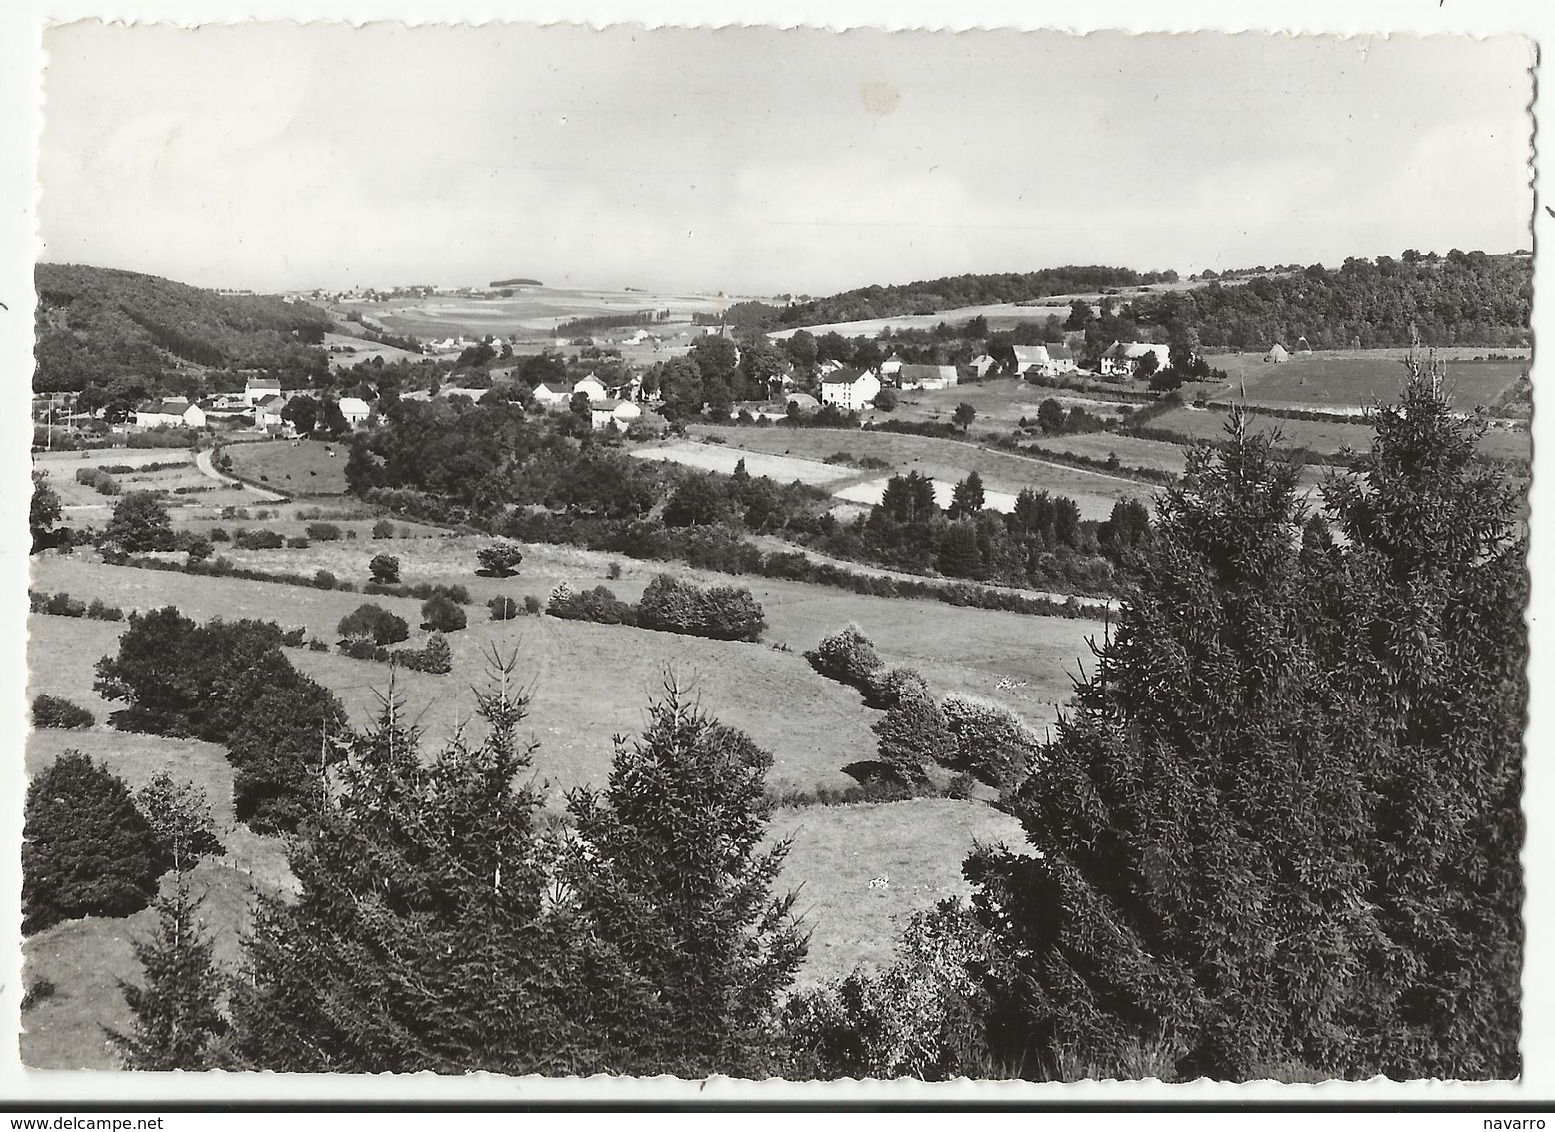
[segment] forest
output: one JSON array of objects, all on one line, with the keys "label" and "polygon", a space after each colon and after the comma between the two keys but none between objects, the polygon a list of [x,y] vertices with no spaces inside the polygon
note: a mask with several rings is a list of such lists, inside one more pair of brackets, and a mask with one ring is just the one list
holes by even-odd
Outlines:
[{"label": "forest", "polygon": [[276,296],[226,295],[135,272],[78,265],[38,264],[34,272],[38,294],[35,390],[40,391],[79,391],[89,384],[107,385],[116,377],[137,376],[159,381],[163,375],[186,365],[264,369],[305,376],[326,369],[321,345],[330,320],[324,312],[306,303],[286,303]]}]

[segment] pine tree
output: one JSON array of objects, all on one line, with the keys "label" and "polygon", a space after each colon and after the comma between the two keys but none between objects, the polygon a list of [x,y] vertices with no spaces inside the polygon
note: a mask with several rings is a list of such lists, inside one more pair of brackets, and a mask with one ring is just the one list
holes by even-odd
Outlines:
[{"label": "pine tree", "polygon": [[1184,480],[1163,498],[1153,539],[1141,555],[1139,589],[1035,770],[1010,804],[1038,855],[981,850],[967,864],[981,918],[1002,941],[1003,962],[990,965],[991,1031],[1007,1056],[1035,1052],[1027,1073],[1050,1073],[1063,1057],[1116,1066],[1150,1045],[1166,1049],[1178,1073],[1238,1077],[1292,1067],[1348,1075],[1498,1076],[1516,1072],[1521,931],[1521,730],[1526,707],[1523,543],[1515,536],[1515,493],[1474,456],[1474,429],[1459,424],[1432,383],[1413,374],[1399,406],[1376,414],[1376,442],[1356,475],[1331,481],[1324,494],[1343,541],[1295,501],[1296,474],[1236,413],[1222,454],[1192,453]]},{"label": "pine tree", "polygon": [[982,510],[985,504],[985,496],[983,483],[979,474],[974,470],[954,485],[952,503],[947,513],[953,519],[974,516]]},{"label": "pine tree", "polygon": [[134,1016],[134,1026],[128,1034],[108,1030],[108,1037],[125,1069],[149,1071],[200,1070],[216,1067],[227,1025],[217,1005],[227,983],[214,963],[212,939],[194,917],[200,902],[191,896],[187,872],[177,871],[171,892],[160,896],[155,903],[159,925],[153,938],[133,941],[134,953],[143,970],[143,985],[137,986],[121,980],[119,985]]},{"label": "pine tree", "polygon": [[601,794],[582,787],[568,796],[576,831],[571,874],[592,965],[602,976],[577,999],[608,1068],[613,1072],[753,1075],[766,1072],[778,998],[791,982],[808,941],[792,916],[793,895],[772,895],[789,843],[762,848],[771,808],[764,795],[764,777],[773,760],[742,732],[723,726],[687,698],[672,676],[666,676],[663,698],[649,706],[649,726],[633,741],[618,739],[609,784]]},{"label": "pine tree", "polygon": [[308,1072],[585,1072],[595,1066],[581,1057],[572,998],[577,985],[567,915],[551,900],[547,842],[536,822],[537,795],[513,783],[532,758],[515,734],[529,704],[515,677],[516,657],[494,657],[494,685],[476,701],[490,735],[476,747],[457,736],[428,760],[390,687],[377,726],[347,743],[317,815],[292,845],[289,858],[301,890],[296,899],[262,898],[247,946],[247,972],[233,997],[234,1055],[246,1067]]},{"label": "pine tree", "polygon": [[160,848],[147,821],[136,808],[124,781],[79,751],[65,751],[28,786],[25,804],[24,842],[22,852],[24,934],[31,934],[66,919],[93,915],[126,916],[145,908],[154,893],[162,870]]}]

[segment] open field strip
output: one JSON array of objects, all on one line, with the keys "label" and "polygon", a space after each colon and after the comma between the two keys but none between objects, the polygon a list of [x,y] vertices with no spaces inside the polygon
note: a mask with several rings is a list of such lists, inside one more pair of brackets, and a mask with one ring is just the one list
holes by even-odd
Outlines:
[{"label": "open field strip", "polygon": [[[976,843],[1003,843],[1017,851],[1027,844],[1017,819],[981,803],[940,799],[916,799],[908,802],[779,810],[770,829],[774,837],[792,836],[792,846],[778,888],[802,882],[794,908],[813,930],[809,954],[797,981],[802,986],[845,975],[859,964],[878,967],[891,962],[895,939],[913,913],[930,909],[944,898],[969,896],[972,887],[961,875],[962,862]],[[879,877],[887,883],[869,887]]]},{"label": "open field strip", "polygon": [[795,480],[808,484],[824,485],[858,476],[857,470],[845,466],[831,465],[812,460],[765,453],[748,453],[742,450],[690,441],[679,441],[657,446],[632,448],[627,454],[640,459],[673,462],[700,469],[732,474],[741,460],[745,461],[747,472],[753,476],[764,476],[781,483],[789,483]]}]

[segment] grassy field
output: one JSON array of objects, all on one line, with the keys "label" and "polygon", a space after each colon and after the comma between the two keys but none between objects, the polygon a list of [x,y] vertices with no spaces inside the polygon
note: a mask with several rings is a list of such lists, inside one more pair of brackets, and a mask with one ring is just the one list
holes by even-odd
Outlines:
[{"label": "grassy field", "polygon": [[[773,835],[793,838],[786,869],[779,883],[797,888],[796,910],[812,929],[809,953],[797,980],[801,986],[844,975],[859,964],[880,966],[891,961],[895,938],[913,913],[930,908],[944,898],[969,895],[970,886],[961,875],[962,862],[975,843],[1005,843],[1014,850],[1027,843],[1016,819],[980,803],[933,799],[920,799],[901,803],[780,810],[772,825]],[[884,876],[887,884],[871,889],[869,881]]]},{"label": "grassy field", "polygon": [[1181,445],[1108,432],[1042,436],[1032,436],[1031,445],[1044,452],[1075,455],[1101,460],[1115,454],[1122,466],[1157,470],[1178,475],[1184,470],[1185,448]]},{"label": "grassy field", "polygon": [[340,495],[346,493],[345,467],[348,451],[345,445],[311,440],[297,441],[276,440],[230,445],[223,450],[231,457],[233,474],[264,483],[278,491],[316,495]]},{"label": "grassy field", "polygon": [[581,290],[568,288],[531,287],[518,290],[508,298],[447,295],[369,303],[338,303],[341,311],[358,311],[378,321],[397,334],[413,334],[423,339],[494,334],[505,337],[550,334],[557,322],[582,316],[629,313],[641,310],[670,310],[673,327],[661,327],[659,332],[677,332],[690,323],[692,313],[710,313],[719,308],[714,297],[671,293]]},{"label": "grassy field", "polygon": [[942,390],[908,390],[900,392],[898,407],[890,413],[876,411],[866,414],[866,419],[880,422],[894,420],[951,423],[956,407],[962,403],[971,404],[976,412],[973,430],[994,427],[1015,428],[1022,417],[1034,422],[1042,402],[1051,398],[1066,406],[1079,404],[1089,413],[1105,419],[1116,419],[1119,415],[1120,403],[1040,386],[1015,378],[1002,378],[979,383],[969,383]]},{"label": "grassy field", "polygon": [[[1228,360],[1216,360],[1212,363],[1226,370],[1232,380],[1227,393],[1238,393],[1245,385],[1247,402],[1281,407],[1355,409],[1396,400],[1406,373],[1401,361],[1408,353],[1403,349],[1361,351],[1330,351],[1296,356],[1281,364],[1266,362],[1255,355],[1238,355]],[[1456,408],[1463,412],[1487,405],[1527,370],[1527,361],[1474,362],[1468,360],[1447,362],[1444,386]]]},{"label": "grassy field", "polygon": [[859,476],[858,470],[842,465],[830,465],[817,460],[735,449],[725,446],[681,441],[630,449],[628,454],[636,458],[673,462],[700,469],[732,474],[743,459],[750,475],[770,478],[779,483],[790,483],[796,480],[806,484],[827,485]]},{"label": "grassy field", "polygon": [[1074,499],[1084,519],[1107,519],[1116,500],[1149,496],[1149,486],[1118,477],[1039,461],[958,441],[885,432],[812,428],[806,429],[697,426],[690,430],[697,436],[722,436],[730,450],[774,453],[818,461],[841,450],[857,458],[869,456],[886,461],[895,474],[915,470],[940,482],[953,484],[975,469],[982,478],[986,489],[1014,495],[1027,486]]},{"label": "grassy field", "polygon": [[390,364],[404,360],[415,361],[421,359],[423,355],[367,339],[344,334],[326,333],[323,347],[329,352],[329,364],[332,370],[351,367],[361,362],[379,358]]},{"label": "grassy field", "polygon": [[[1334,456],[1347,446],[1357,452],[1366,451],[1373,439],[1373,429],[1362,421],[1346,422],[1313,421],[1257,415],[1255,407],[1253,414],[1254,428],[1263,431],[1278,430],[1285,445],[1304,448],[1324,456]],[[1189,441],[1223,439],[1227,413],[1217,410],[1197,410],[1184,406],[1169,410],[1149,422],[1149,427],[1169,430]],[[1531,434],[1521,430],[1490,429],[1481,440],[1481,452],[1506,459],[1528,459],[1531,452]]]}]

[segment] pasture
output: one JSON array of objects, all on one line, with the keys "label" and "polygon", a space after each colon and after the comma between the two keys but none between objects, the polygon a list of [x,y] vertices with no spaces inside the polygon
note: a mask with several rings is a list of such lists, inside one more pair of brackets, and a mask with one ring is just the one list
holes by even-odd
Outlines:
[{"label": "pasture", "polygon": [[695,426],[690,431],[697,436],[722,436],[728,449],[779,454],[818,461],[842,450],[856,458],[873,457],[887,462],[893,474],[915,470],[939,483],[954,484],[975,469],[984,482],[985,490],[1014,496],[1025,487],[1071,497],[1078,505],[1082,518],[1103,520],[1109,517],[1113,506],[1119,499],[1144,497],[1151,493],[1149,487],[1128,479],[985,448],[969,442],[876,431],[813,428]]},{"label": "pasture", "polygon": [[324,495],[343,495],[346,491],[345,466],[349,450],[346,445],[315,440],[292,441],[280,439],[228,445],[223,450],[231,459],[234,474],[288,494]]},{"label": "pasture", "polygon": [[[962,862],[976,843],[1004,844],[1016,851],[1027,844],[1017,820],[982,803],[939,799],[919,799],[896,803],[779,810],[770,828],[773,836],[793,839],[780,885],[797,886],[796,911],[812,929],[809,953],[796,982],[801,987],[846,975],[857,965],[880,967],[892,961],[896,936],[914,913],[930,909],[944,898],[969,896],[972,887],[961,875]],[[885,885],[869,886],[883,877]]]},{"label": "pasture", "polygon": [[404,361],[418,361],[423,355],[368,339],[340,333],[325,333],[323,346],[328,353],[330,369],[336,370],[353,366],[361,362],[377,358],[388,364]]},{"label": "pasture", "polygon": [[977,415],[971,428],[1016,428],[1022,418],[1035,422],[1040,404],[1051,398],[1068,408],[1079,404],[1086,412],[1104,419],[1119,419],[1122,403],[1034,384],[1019,378],[1001,378],[978,383],[968,383],[941,390],[905,390],[899,392],[898,407],[890,413],[877,411],[865,417],[878,423],[893,419],[950,424],[957,405],[964,403],[972,405]]},{"label": "pasture", "polygon": [[676,334],[689,328],[693,313],[712,313],[719,309],[719,300],[711,296],[637,291],[608,291],[550,287],[524,287],[505,298],[493,292],[489,296],[449,295],[334,304],[342,311],[356,311],[379,322],[395,334],[414,335],[424,340],[449,337],[494,335],[544,338],[552,336],[557,323],[584,316],[629,314],[644,310],[671,311],[669,322],[650,328],[661,334]]},{"label": "pasture", "polygon": [[826,464],[815,460],[765,453],[752,453],[724,446],[682,441],[630,449],[627,454],[640,459],[672,462],[695,468],[714,471],[727,475],[732,474],[743,459],[749,475],[769,478],[781,483],[799,482],[815,485],[827,485],[857,477],[858,471],[847,466]]},{"label": "pasture", "polygon": [[[1331,351],[1296,355],[1286,362],[1274,365],[1253,354],[1211,357],[1211,363],[1226,370],[1232,382],[1220,396],[1239,396],[1245,386],[1247,404],[1294,408],[1321,408],[1336,411],[1359,410],[1396,400],[1405,377],[1403,362],[1407,349]],[[1527,360],[1479,361],[1453,359],[1447,362],[1444,387],[1456,409],[1466,412],[1489,404],[1527,370]]]},{"label": "pasture", "polygon": [[1150,469],[1179,475],[1183,472],[1186,451],[1184,446],[1163,441],[1149,440],[1112,432],[1097,432],[1041,436],[1033,434],[1030,446],[1043,452],[1074,455],[1100,460],[1116,455],[1120,464],[1126,467]]}]

